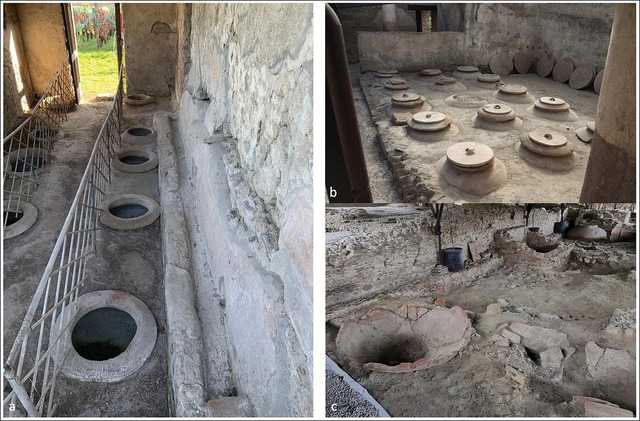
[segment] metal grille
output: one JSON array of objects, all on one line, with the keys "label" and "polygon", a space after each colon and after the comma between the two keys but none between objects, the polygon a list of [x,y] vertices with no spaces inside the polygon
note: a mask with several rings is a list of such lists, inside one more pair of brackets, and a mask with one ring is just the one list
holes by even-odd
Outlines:
[{"label": "metal grille", "polygon": [[28,416],[52,416],[55,411],[55,382],[61,366],[70,349],[68,337],[76,314],[76,302],[86,278],[87,259],[97,252],[97,235],[101,204],[110,181],[110,156],[121,144],[120,134],[122,110],[122,70],[120,70],[116,95],[99,133],[78,189],[45,270],[4,366],[4,379],[11,385],[11,391],[3,398],[3,407],[19,404]]},{"label": "metal grille", "polygon": [[30,116],[3,140],[3,190],[4,194],[3,211],[3,228],[7,227],[11,214],[19,214],[21,202],[29,202],[38,183],[38,175],[47,160],[54,138],[60,130],[61,123],[67,120],[66,111],[75,104],[75,94],[68,57],[63,62],[55,77],[32,111]]}]

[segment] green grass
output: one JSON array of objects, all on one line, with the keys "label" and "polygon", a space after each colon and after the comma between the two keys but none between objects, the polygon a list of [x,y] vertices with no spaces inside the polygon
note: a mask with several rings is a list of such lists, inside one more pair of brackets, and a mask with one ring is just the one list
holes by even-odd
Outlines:
[{"label": "green grass", "polygon": [[77,37],[79,57],[80,74],[82,85],[82,101],[88,101],[96,97],[100,93],[107,93],[114,94],[118,83],[117,57],[113,48],[115,36],[111,38],[97,51],[95,38],[83,41],[81,36]]}]

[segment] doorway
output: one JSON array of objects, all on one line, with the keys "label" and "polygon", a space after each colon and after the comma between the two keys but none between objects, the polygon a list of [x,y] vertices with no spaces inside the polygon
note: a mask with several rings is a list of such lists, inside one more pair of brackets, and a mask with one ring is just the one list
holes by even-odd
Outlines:
[{"label": "doorway", "polygon": [[72,3],[73,28],[77,49],[78,70],[79,74],[78,79],[82,81],[81,89],[82,97],[81,102],[88,102],[108,98],[114,94],[118,85],[118,27],[117,23],[119,16],[116,3]]}]

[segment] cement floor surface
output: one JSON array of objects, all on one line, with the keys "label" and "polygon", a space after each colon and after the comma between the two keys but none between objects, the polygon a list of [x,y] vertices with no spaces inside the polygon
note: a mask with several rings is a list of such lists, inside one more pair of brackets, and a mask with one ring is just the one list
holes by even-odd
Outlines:
[{"label": "cement floor surface", "polygon": [[[430,201],[447,202],[465,202],[509,203],[553,202],[576,203],[579,198],[591,146],[580,141],[574,131],[595,119],[598,96],[593,90],[574,90],[566,84],[558,83],[549,78],[542,78],[534,74],[514,74],[501,78],[504,83],[524,84],[534,97],[553,96],[561,98],[568,102],[580,119],[572,122],[560,122],[540,118],[525,110],[532,104],[517,104],[507,103],[524,122],[521,128],[503,132],[490,131],[472,127],[471,118],[477,114],[477,108],[459,108],[448,105],[444,99],[454,94],[482,97],[490,103],[505,103],[491,96],[492,90],[478,88],[468,81],[464,81],[467,89],[460,92],[441,92],[433,89],[433,80],[419,76],[417,72],[400,72],[398,76],[405,78],[411,87],[409,91],[423,95],[434,110],[441,112],[452,118],[454,123],[459,129],[459,134],[445,140],[430,142],[418,141],[409,136],[407,126],[396,126],[386,112],[392,94],[405,91],[389,91],[383,87],[383,79],[375,78],[372,71],[360,76],[360,83],[371,112],[373,126],[366,126],[366,118],[360,121],[363,139],[372,128],[377,129],[381,144],[388,156],[401,150],[407,157],[402,159],[403,171],[392,170],[396,179],[404,176],[409,191],[419,184],[426,188]],[[507,182],[501,188],[484,196],[479,196],[468,194],[449,184],[436,172],[436,162],[445,156],[447,148],[456,142],[472,141],[486,144],[492,148],[496,157],[505,164],[507,171]],[[520,136],[540,127],[564,134],[575,146],[574,166],[564,171],[554,171],[531,164],[523,159],[519,150]],[[370,171],[371,183],[374,187],[379,181],[375,171]],[[380,202],[392,202],[394,197],[378,198]]]},{"label": "cement floor surface", "polygon": [[[135,375],[116,383],[82,382],[59,376],[56,387],[57,416],[112,417],[168,416],[166,339],[163,333],[164,319],[164,301],[160,226],[158,221],[148,227],[131,231],[117,231],[104,227],[98,235],[98,254],[88,260],[88,279],[80,293],[103,289],[121,290],[140,298],[149,308],[155,317],[159,332],[155,348],[146,363]],[[39,221],[43,227],[36,226],[26,234],[11,240],[24,242],[23,247],[38,251],[37,256],[32,253],[5,254],[5,302],[20,308],[26,308],[41,275],[78,184],[90,152],[110,103],[82,104],[63,127],[67,136],[64,140],[70,142],[68,149],[59,148],[59,142],[53,152],[47,182],[69,189],[62,194],[54,188],[46,189],[41,186],[43,205],[47,210],[47,217]],[[130,193],[144,194],[159,202],[157,170],[137,174],[123,173],[112,169],[112,181],[107,195]],[[152,126],[153,113],[159,109],[170,110],[169,102],[165,101],[141,111],[128,106],[124,107],[123,130],[134,125]],[[18,297],[8,295],[16,285],[11,279],[20,279],[19,272],[33,274],[36,280],[30,280]],[[22,318],[8,317],[10,324],[4,326],[6,336],[12,327],[16,331]],[[29,259],[34,270],[24,271],[24,259]],[[41,238],[44,227],[51,238],[45,241]],[[5,247],[13,252],[15,247],[6,247],[10,243],[6,240]],[[155,151],[154,143],[145,147]],[[68,196],[68,202],[59,200]],[[73,163],[73,168],[64,168]],[[5,305],[5,318],[8,311]]]}]

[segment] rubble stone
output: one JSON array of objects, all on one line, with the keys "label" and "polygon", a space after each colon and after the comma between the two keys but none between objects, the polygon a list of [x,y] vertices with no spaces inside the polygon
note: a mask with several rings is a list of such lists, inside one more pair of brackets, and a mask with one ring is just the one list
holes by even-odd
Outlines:
[{"label": "rubble stone", "polygon": [[541,366],[545,368],[552,369],[556,370],[562,368],[563,353],[560,347],[554,347],[540,353],[541,362]]}]

